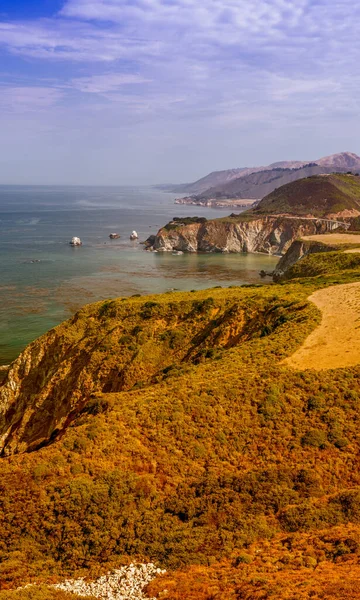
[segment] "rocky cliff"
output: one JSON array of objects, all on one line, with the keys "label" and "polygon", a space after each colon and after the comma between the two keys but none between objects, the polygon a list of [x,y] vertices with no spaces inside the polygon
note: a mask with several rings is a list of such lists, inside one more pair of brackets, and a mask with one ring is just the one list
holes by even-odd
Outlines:
[{"label": "rocky cliff", "polygon": [[296,239],[290,246],[286,253],[281,258],[273,274],[273,278],[275,282],[279,282],[288,270],[301,259],[310,254],[325,252],[331,252],[337,249],[336,248],[328,244],[312,241],[312,242]]},{"label": "rocky cliff", "polygon": [[[195,294],[177,295],[177,302],[169,295],[141,298],[119,299],[86,306],[71,319],[30,344],[9,369],[4,383],[0,388],[0,455],[8,455],[35,450],[59,437],[83,410],[94,415],[101,407],[100,394],[124,392],[161,381],[168,370],[181,363],[197,363],[208,350],[239,343],[245,323],[252,319],[251,311],[244,312],[237,306],[230,292],[215,305],[214,300],[200,292]],[[257,315],[255,328],[260,321]]]},{"label": "rocky cliff", "polygon": [[257,218],[249,220],[234,216],[224,219],[218,219],[200,223],[193,223],[185,225],[177,224],[169,224],[160,230],[156,236],[149,238],[147,244],[148,248],[159,251],[174,251],[195,252],[199,251],[212,252],[260,252],[272,254],[282,254],[286,252],[294,240],[304,235],[322,234],[335,226],[331,223],[323,220],[294,218],[277,216],[273,217]]}]

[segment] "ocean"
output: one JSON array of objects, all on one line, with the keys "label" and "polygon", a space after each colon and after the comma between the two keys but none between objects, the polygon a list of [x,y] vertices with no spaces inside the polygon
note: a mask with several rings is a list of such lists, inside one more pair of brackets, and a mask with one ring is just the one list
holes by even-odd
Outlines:
[{"label": "ocean", "polygon": [[[72,315],[84,304],[113,297],[166,292],[170,290],[185,290],[263,282],[258,274],[261,269],[273,270],[278,258],[259,254],[228,255],[224,254],[191,254],[147,253],[140,243],[175,216],[202,216],[213,218],[225,215],[226,211],[205,208],[174,205],[175,195],[145,187],[118,187],[0,186],[0,365],[10,364],[27,344]],[[83,243],[81,247],[70,247],[69,242],[74,235],[80,237]],[[139,242],[130,242],[129,235],[133,229],[139,233]],[[109,240],[110,232],[120,233],[120,239]]]}]

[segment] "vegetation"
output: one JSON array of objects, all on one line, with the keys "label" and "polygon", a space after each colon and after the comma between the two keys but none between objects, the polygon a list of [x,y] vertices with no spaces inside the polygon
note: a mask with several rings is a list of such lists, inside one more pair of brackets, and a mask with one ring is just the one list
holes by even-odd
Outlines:
[{"label": "vegetation", "polygon": [[[297,371],[287,368],[281,361],[297,349],[320,320],[319,312],[306,298],[317,288],[360,279],[360,263],[343,263],[357,256],[331,252],[309,256],[298,265],[311,264],[310,277],[269,286],[211,290],[109,301],[84,308],[71,321],[57,328],[51,366],[53,375],[62,355],[71,356],[74,368],[58,384],[51,401],[65,404],[87,385],[91,391],[72,416],[65,429],[52,437],[52,443],[35,451],[0,459],[0,585],[5,591],[35,580],[44,583],[66,576],[93,576],[134,560],[152,560],[170,571],[150,585],[148,592],[170,600],[252,599],[359,598],[360,518],[360,439],[359,434],[360,366],[326,371]],[[32,385],[42,388],[45,376],[40,367]],[[16,592],[4,591],[0,600],[17,599]],[[59,591],[45,598],[63,599]],[[323,260],[333,267],[326,276]]]},{"label": "vegetation", "polygon": [[[42,585],[38,586],[29,586],[24,589],[20,589],[17,591],[0,591],[0,600],[75,600],[82,597],[76,594],[64,592],[64,591],[53,589],[49,586]],[[88,600],[91,600],[91,597],[87,596]]]},{"label": "vegetation", "polygon": [[208,220],[204,217],[198,217],[194,216],[196,217],[174,217],[173,220],[164,227],[167,231],[174,229],[181,226],[195,224],[197,223],[202,224],[206,222]]},{"label": "vegetation", "polygon": [[346,253],[338,251],[334,251],[332,252],[325,252],[309,254],[297,262],[285,272],[283,279],[290,280],[296,278],[312,277],[325,274],[341,272],[351,270],[355,270],[355,276],[356,278],[360,267],[360,253]]},{"label": "vegetation", "polygon": [[310,214],[317,217],[325,217],[330,214],[340,213],[347,210],[360,210],[360,182],[358,177],[350,174],[339,174],[335,173],[330,175],[316,175],[298,180],[280,187],[269,194],[254,208],[246,213],[260,216],[268,214],[283,214],[302,215],[306,216]]}]

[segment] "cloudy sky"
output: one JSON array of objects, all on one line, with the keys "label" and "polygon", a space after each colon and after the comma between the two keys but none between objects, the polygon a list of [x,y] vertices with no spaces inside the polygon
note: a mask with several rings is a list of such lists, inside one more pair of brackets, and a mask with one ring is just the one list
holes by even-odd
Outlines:
[{"label": "cloudy sky", "polygon": [[266,164],[283,159],[311,159],[345,150],[360,153],[360,3],[349,0],[0,0],[0,127],[2,144],[0,150],[0,183],[136,184],[193,180],[215,169]]}]

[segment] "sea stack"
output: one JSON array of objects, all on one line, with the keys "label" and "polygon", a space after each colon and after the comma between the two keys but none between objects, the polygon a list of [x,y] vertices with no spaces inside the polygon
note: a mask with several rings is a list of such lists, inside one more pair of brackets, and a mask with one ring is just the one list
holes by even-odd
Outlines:
[{"label": "sea stack", "polygon": [[70,242],[69,242],[71,246],[81,246],[82,244],[82,242],[80,238],[78,237],[73,237]]},{"label": "sea stack", "polygon": [[112,239],[119,239],[120,237],[121,236],[117,233],[110,233],[109,238]]},{"label": "sea stack", "polygon": [[138,235],[136,231],[135,230],[133,231],[132,232],[130,236],[130,240],[136,240],[138,239]]}]

